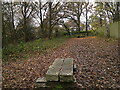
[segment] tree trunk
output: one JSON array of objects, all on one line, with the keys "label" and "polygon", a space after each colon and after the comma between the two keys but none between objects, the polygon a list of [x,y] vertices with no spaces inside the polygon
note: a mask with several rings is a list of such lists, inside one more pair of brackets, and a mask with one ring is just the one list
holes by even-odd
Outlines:
[{"label": "tree trunk", "polygon": [[88,9],[87,8],[87,4],[86,6],[86,27],[87,37],[89,35],[88,32],[88,25],[87,21],[88,21],[87,15]]},{"label": "tree trunk", "polygon": [[51,17],[52,12],[51,14],[52,10],[51,11],[52,7],[52,2],[49,2],[49,31],[48,38],[51,39],[52,28],[50,27],[52,27],[51,22],[52,18]]},{"label": "tree trunk", "polygon": [[64,23],[63,25],[65,28],[69,36],[70,38],[71,36],[71,34],[69,29]]},{"label": "tree trunk", "polygon": [[42,10],[41,4],[41,0],[39,0],[39,7],[40,19],[41,24],[40,25],[41,29],[40,27],[42,34],[42,38],[46,37],[44,35],[44,30],[43,23]]},{"label": "tree trunk", "polygon": [[106,34],[109,39],[110,37],[110,31],[107,23],[106,16],[105,17],[105,22]]},{"label": "tree trunk", "polygon": [[55,30],[55,37],[58,37],[58,30],[59,29]]},{"label": "tree trunk", "polygon": [[116,16],[117,18],[116,17],[117,21],[120,21],[120,2],[115,3],[117,4]]},{"label": "tree trunk", "polygon": [[24,36],[25,40],[26,43],[28,41],[27,34],[27,18],[26,11],[27,5],[26,7],[26,2],[23,3],[25,3],[24,10],[23,20],[24,18],[23,22],[24,20],[24,27],[23,25],[24,29],[23,27],[24,34],[25,38]]},{"label": "tree trunk", "polygon": [[11,1],[11,7],[10,5],[11,9],[11,20],[13,33],[12,32],[13,37],[13,41],[15,44],[16,40],[16,34],[14,21],[14,16],[13,5]]},{"label": "tree trunk", "polygon": [[100,16],[100,25],[102,28],[102,22],[101,13]]},{"label": "tree trunk", "polygon": [[115,22],[120,21],[120,9],[119,11],[120,6],[120,2],[116,2],[116,10],[114,16],[113,14],[114,19],[113,17],[113,22]]},{"label": "tree trunk", "polygon": [[[104,18],[105,22],[106,34],[107,37],[110,38],[110,31],[108,26],[107,19],[106,19],[108,15],[108,10],[107,12],[107,16],[105,13]],[[105,8],[108,8],[106,6],[105,4]]]},{"label": "tree trunk", "polygon": [[77,14],[78,22],[78,29],[80,35],[80,13],[79,9],[80,11],[80,6],[78,2],[78,16]]}]

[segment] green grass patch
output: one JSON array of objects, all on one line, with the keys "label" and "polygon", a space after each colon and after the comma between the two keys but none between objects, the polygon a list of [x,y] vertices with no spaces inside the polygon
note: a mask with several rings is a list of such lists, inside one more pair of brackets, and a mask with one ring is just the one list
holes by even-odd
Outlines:
[{"label": "green grass patch", "polygon": [[21,42],[20,44],[16,45],[9,45],[8,47],[4,48],[3,48],[2,52],[2,56],[3,62],[6,62],[13,61],[26,59],[36,55],[36,54],[45,53],[50,49],[53,49],[58,47],[62,45],[62,43],[63,45],[65,41],[69,39],[68,38],[62,37],[58,38],[53,38],[52,40],[44,39],[40,39],[30,42],[25,43]]},{"label": "green grass patch", "polygon": [[63,86],[62,85],[58,85],[54,88],[52,89],[54,90],[65,90]]},{"label": "green grass patch", "polygon": [[73,37],[83,37],[87,36],[87,31],[88,33],[88,35],[91,36],[95,36],[96,35],[95,30],[90,30],[86,31],[79,31],[81,32],[77,31],[73,31],[72,34]]}]

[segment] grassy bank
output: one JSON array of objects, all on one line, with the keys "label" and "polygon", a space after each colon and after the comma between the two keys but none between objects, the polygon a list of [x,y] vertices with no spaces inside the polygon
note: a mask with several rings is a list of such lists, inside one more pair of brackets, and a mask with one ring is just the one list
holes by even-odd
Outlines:
[{"label": "grassy bank", "polygon": [[[120,38],[119,31],[120,33],[120,29],[118,27],[120,26],[120,22],[114,22],[116,23],[112,23],[108,25],[108,28],[110,33],[110,37],[115,39],[119,39]],[[97,36],[103,37],[107,37],[106,28],[104,25],[103,27],[101,27],[97,29],[96,30]]]},{"label": "grassy bank", "polygon": [[6,62],[13,61],[26,59],[36,55],[39,55],[40,53],[44,53],[50,49],[56,48],[62,45],[62,43],[63,45],[65,41],[69,39],[68,38],[62,37],[60,38],[54,38],[51,40],[44,39],[40,39],[30,42],[25,43],[21,43],[17,45],[9,45],[8,47],[4,48],[3,49],[2,54],[3,62]]}]

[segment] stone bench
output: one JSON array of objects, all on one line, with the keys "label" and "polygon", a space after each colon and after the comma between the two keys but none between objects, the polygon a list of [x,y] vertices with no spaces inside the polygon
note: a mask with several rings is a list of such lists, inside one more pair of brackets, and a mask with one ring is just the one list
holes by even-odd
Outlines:
[{"label": "stone bench", "polygon": [[73,80],[73,59],[69,58],[66,58],[63,63],[62,67],[59,74],[60,76],[59,75],[60,79],[60,82],[73,82],[74,78]]},{"label": "stone bench", "polygon": [[56,59],[53,63],[49,68],[46,74],[46,80],[49,81],[59,81],[59,77],[60,71],[62,67],[64,60],[65,59]]},{"label": "stone bench", "polygon": [[70,58],[61,59],[59,58],[55,60],[52,65],[51,65],[46,73],[46,76],[42,78],[38,78],[36,82],[37,83],[37,87],[44,87],[48,86],[46,87],[50,86],[51,87],[52,86],[53,88],[53,84],[56,85],[54,84],[58,85],[61,84],[65,86],[71,86],[72,83],[72,86],[75,81],[73,75],[73,71],[74,67],[73,63],[74,59]]}]

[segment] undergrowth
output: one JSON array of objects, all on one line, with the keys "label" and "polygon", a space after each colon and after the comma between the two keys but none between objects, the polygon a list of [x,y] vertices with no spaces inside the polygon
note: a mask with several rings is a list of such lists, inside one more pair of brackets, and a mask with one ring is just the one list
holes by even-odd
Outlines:
[{"label": "undergrowth", "polygon": [[9,45],[9,46],[2,49],[2,58],[3,62],[15,61],[19,59],[20,60],[26,59],[32,57],[33,55],[35,56],[36,54],[45,53],[47,50],[59,47],[60,45],[64,44],[64,42],[69,38],[62,37],[60,38],[53,38],[52,40],[44,39],[40,39],[30,42],[25,43],[21,42],[20,44],[16,45]]}]

